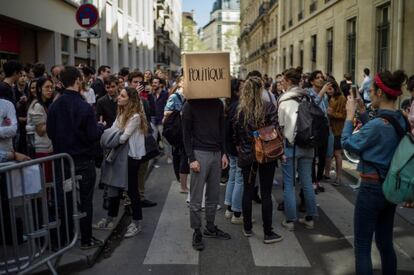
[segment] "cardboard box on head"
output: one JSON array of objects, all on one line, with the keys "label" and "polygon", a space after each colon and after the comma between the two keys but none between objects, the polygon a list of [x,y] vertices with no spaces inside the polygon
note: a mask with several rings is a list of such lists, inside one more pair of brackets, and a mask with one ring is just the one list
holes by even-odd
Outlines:
[{"label": "cardboard box on head", "polygon": [[186,53],[182,55],[182,60],[184,76],[184,83],[183,92],[186,99],[197,99],[220,98],[227,98],[231,96],[231,91],[230,60],[230,56],[228,52],[214,52],[208,53],[205,52],[201,53]]}]

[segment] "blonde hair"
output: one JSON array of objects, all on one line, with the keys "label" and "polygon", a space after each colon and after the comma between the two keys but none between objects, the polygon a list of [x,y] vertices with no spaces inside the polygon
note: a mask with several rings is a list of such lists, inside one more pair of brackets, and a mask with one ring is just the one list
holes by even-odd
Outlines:
[{"label": "blonde hair", "polygon": [[243,126],[247,127],[250,123],[255,129],[263,127],[265,117],[264,104],[262,98],[262,92],[263,82],[261,78],[254,76],[249,78],[244,82],[244,86],[241,94],[238,108],[237,117],[243,121]]},{"label": "blonde hair", "polygon": [[119,122],[118,126],[122,129],[125,129],[128,120],[136,113],[138,113],[140,117],[140,129],[143,134],[147,134],[148,130],[148,126],[142,102],[138,94],[137,90],[129,87],[125,88],[129,99],[128,103],[124,106],[118,105],[118,110]]}]

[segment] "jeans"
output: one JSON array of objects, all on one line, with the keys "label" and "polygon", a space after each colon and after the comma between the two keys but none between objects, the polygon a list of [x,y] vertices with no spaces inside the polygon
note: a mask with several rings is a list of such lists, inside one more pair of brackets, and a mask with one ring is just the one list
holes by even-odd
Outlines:
[{"label": "jeans", "polygon": [[[138,186],[137,182],[136,171],[139,170],[140,162],[142,161],[128,157],[128,188],[127,192],[129,197],[131,201],[132,217],[133,220],[142,220],[142,211],[139,192],[138,191]],[[108,215],[110,217],[117,217],[118,215],[119,208],[122,191],[123,190],[119,188],[117,196],[111,197],[109,198]]]},{"label": "jeans", "polygon": [[201,219],[201,214],[202,202],[204,195],[203,190],[206,185],[205,202],[205,217],[207,224],[214,224],[217,206],[219,202],[220,184],[221,170],[221,152],[215,152],[194,150],[196,160],[200,163],[200,172],[195,172],[191,171],[190,192],[190,223],[192,229],[200,229],[202,224]]},{"label": "jeans", "polygon": [[232,211],[237,212],[242,212],[242,207],[243,185],[243,181],[242,170],[237,164],[237,157],[229,155],[229,165],[230,167],[229,172],[229,176],[226,188],[225,199],[224,204],[231,206]]},{"label": "jeans", "polygon": [[[286,162],[282,163],[284,190],[284,202],[286,219],[289,221],[296,221],[297,219],[296,201],[295,190],[295,175],[297,170],[298,171],[300,182],[304,193],[306,209],[306,216],[317,216],[316,200],[312,184],[312,153],[313,149],[304,149],[297,146],[294,148],[290,146],[285,146],[285,154],[287,158]],[[293,165],[295,164],[295,172]]]},{"label": "jeans", "polygon": [[254,189],[257,170],[259,170],[259,176],[260,188],[262,203],[262,215],[264,234],[266,235],[270,235],[272,231],[272,213],[273,207],[271,195],[273,181],[276,165],[276,161],[272,161],[272,162],[260,164],[256,162],[249,166],[242,167],[242,171],[244,182],[244,189],[243,196],[242,205],[244,220],[244,228],[247,230],[251,230],[252,226],[252,200],[255,193]]},{"label": "jeans", "polygon": [[93,196],[96,177],[95,163],[92,159],[91,161],[75,161],[75,174],[81,176],[81,179],[79,181],[79,199],[78,208],[81,213],[86,213],[86,216],[80,219],[80,223],[81,241],[82,244],[89,244],[92,236],[92,229],[93,207]]},{"label": "jeans", "polygon": [[372,239],[375,231],[375,241],[381,257],[382,269],[383,274],[391,275],[396,274],[397,262],[395,251],[393,245],[393,228],[396,205],[388,202],[384,197],[381,184],[377,183],[370,183],[362,182],[357,197],[354,215],[355,255],[356,259],[356,274],[370,275],[373,274],[371,256],[371,251]]}]

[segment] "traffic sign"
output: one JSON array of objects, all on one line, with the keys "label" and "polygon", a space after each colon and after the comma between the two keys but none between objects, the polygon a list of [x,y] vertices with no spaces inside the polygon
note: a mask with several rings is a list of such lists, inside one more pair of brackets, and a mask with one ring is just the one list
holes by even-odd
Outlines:
[{"label": "traffic sign", "polygon": [[82,28],[89,29],[96,25],[98,22],[99,18],[99,14],[98,10],[94,5],[90,4],[82,4],[77,10],[76,15],[76,19],[78,23]]},{"label": "traffic sign", "polygon": [[101,36],[101,30],[99,29],[76,29],[75,32],[75,37],[79,39],[86,38],[100,38]]}]

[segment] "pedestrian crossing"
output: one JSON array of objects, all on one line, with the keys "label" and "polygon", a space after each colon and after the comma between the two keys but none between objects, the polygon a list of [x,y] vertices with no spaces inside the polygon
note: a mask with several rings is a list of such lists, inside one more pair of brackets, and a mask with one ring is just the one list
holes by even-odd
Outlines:
[{"label": "pedestrian crossing", "polygon": [[[269,245],[263,244],[263,231],[261,223],[261,206],[254,203],[253,208],[253,216],[257,221],[253,227],[254,237],[240,239],[241,242],[248,242],[249,251],[242,252],[250,254],[256,267],[309,268],[315,263],[310,260],[315,257],[312,246],[325,246],[330,243],[341,242],[341,246],[322,253],[318,256],[328,270],[335,270],[328,274],[353,274],[354,263],[353,242],[353,204],[347,199],[335,188],[325,184],[326,192],[317,195],[317,201],[319,205],[319,211],[323,213],[340,233],[339,235],[331,234],[318,230],[318,226],[325,226],[317,220],[315,230],[302,230],[290,232],[281,227],[281,222],[284,217],[282,212],[274,210],[274,225],[275,231],[284,237],[283,241]],[[145,265],[199,265],[203,252],[199,252],[192,249],[191,242],[192,231],[189,224],[189,210],[185,202],[186,197],[179,193],[179,184],[173,182],[170,188],[157,225],[143,263]],[[232,236],[239,235],[242,227],[234,225],[228,227],[229,221],[224,218],[224,211],[218,211],[216,221],[219,227],[227,230]],[[399,266],[405,270],[414,270],[414,265],[408,255],[396,248],[399,260]],[[377,250],[373,248],[373,262],[375,267],[380,268],[379,256]],[[306,236],[312,245],[303,244],[300,236]],[[274,190],[280,197],[281,190]],[[220,190],[224,193],[225,187]],[[206,245],[206,251],[210,248]],[[297,223],[297,227],[302,226]],[[209,240],[204,240],[208,244]]]}]

